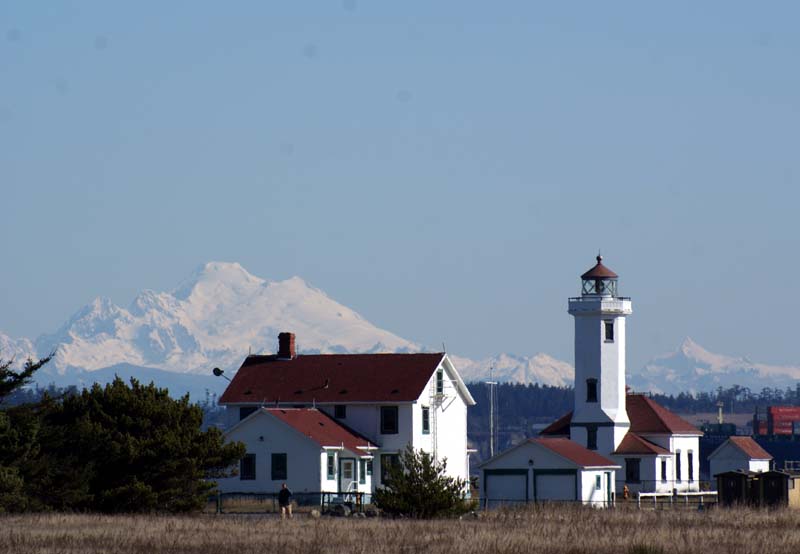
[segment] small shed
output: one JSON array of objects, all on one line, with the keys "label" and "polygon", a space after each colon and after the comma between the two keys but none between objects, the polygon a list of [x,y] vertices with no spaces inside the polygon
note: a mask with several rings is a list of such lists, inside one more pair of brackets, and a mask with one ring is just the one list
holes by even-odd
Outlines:
[{"label": "small shed", "polygon": [[480,491],[481,505],[486,508],[535,502],[578,502],[599,507],[612,505],[615,494],[615,472],[620,466],[608,459],[566,438],[537,438],[527,440],[495,456],[480,466]]},{"label": "small shed", "polygon": [[736,470],[717,474],[718,498],[720,506],[747,505],[761,507],[776,507],[787,506],[793,508],[800,508],[800,475],[793,475],[786,472],[773,470],[760,472],[745,472]]},{"label": "small shed", "polygon": [[708,456],[710,472],[711,476],[738,470],[746,472],[764,472],[770,470],[773,457],[767,452],[754,440],[748,436],[731,436],[725,441]]}]

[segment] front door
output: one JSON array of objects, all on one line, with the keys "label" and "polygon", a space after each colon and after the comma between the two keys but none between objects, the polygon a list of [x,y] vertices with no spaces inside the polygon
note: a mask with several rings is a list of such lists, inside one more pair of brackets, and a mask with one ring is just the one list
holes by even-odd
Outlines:
[{"label": "front door", "polygon": [[358,479],[355,458],[339,458],[339,490],[343,492],[358,491]]}]

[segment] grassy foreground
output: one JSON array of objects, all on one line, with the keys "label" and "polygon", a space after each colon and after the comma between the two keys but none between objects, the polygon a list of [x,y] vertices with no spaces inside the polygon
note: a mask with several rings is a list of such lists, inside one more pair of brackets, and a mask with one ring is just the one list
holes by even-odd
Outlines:
[{"label": "grassy foreground", "polygon": [[471,554],[512,553],[607,554],[710,553],[763,554],[800,552],[800,513],[791,511],[717,510],[701,513],[691,511],[599,510],[570,506],[548,506],[517,511],[491,512],[478,519],[421,521],[374,519],[360,520],[299,517],[289,522],[270,517],[220,516],[113,516],[50,514],[0,517],[0,552],[65,554],[80,553],[186,553],[209,554],[214,552],[304,554],[329,553],[396,553],[409,554],[419,552]]}]

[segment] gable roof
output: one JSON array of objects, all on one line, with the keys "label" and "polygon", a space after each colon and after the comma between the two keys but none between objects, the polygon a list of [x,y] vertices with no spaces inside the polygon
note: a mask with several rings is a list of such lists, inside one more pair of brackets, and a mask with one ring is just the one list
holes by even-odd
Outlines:
[{"label": "gable roof", "polygon": [[362,454],[366,453],[364,447],[376,446],[365,437],[340,423],[328,415],[314,408],[287,409],[281,408],[265,408],[264,410],[322,446],[342,446],[353,453]]},{"label": "gable roof", "polygon": [[528,439],[529,442],[542,446],[548,449],[562,457],[582,467],[600,467],[617,466],[619,465],[599,454],[586,448],[571,440],[558,437],[560,438],[538,438]]},{"label": "gable roof", "polygon": [[[447,356],[443,353],[397,354],[343,354],[299,355],[291,359],[279,358],[275,355],[248,356],[220,398],[220,404],[237,403],[284,403],[408,402],[418,399],[433,373]],[[469,404],[475,403],[458,376],[458,388]]]},{"label": "gable roof", "polygon": [[[626,411],[631,425],[629,431],[638,434],[677,434],[702,435],[703,433],[684,419],[663,407],[647,396],[640,394],[628,394],[626,398]],[[569,412],[541,431],[539,435],[552,436],[565,436],[569,434],[569,427],[573,413]]]},{"label": "gable roof", "polygon": [[629,431],[624,437],[617,448],[612,454],[615,455],[631,454],[644,455],[671,455],[670,451],[645,439],[634,433]]},{"label": "gable roof", "polygon": [[582,467],[619,467],[619,464],[593,451],[587,449],[575,442],[569,439],[561,437],[553,438],[540,438],[529,438],[496,455],[478,466],[480,468],[485,466],[502,457],[514,451],[527,445],[536,445],[547,449],[560,457],[573,464]]},{"label": "gable roof", "polygon": [[570,436],[570,426],[573,413],[572,410],[542,430],[540,431],[540,435],[551,436]]},{"label": "gable roof", "polygon": [[691,434],[702,435],[703,433],[684,419],[663,407],[647,396],[640,394],[631,394],[626,396],[626,409],[631,425],[630,431],[635,433],[668,434]]},{"label": "gable roof", "polygon": [[238,423],[225,433],[228,435],[245,422],[258,417],[271,416],[279,420],[322,447],[342,447],[358,455],[364,455],[368,452],[367,447],[375,448],[377,446],[364,436],[347,427],[323,412],[314,408],[261,408]]},{"label": "gable roof", "polygon": [[735,447],[752,460],[772,460],[774,457],[761,447],[755,440],[748,436],[731,436],[711,453],[708,458],[714,457],[720,451],[729,444]]}]

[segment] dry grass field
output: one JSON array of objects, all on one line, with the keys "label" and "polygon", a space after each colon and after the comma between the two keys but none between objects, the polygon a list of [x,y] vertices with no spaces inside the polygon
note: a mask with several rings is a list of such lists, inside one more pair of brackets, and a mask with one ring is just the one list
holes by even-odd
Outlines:
[{"label": "dry grass field", "polygon": [[800,513],[787,511],[722,510],[696,511],[597,510],[571,506],[548,506],[515,511],[493,512],[477,519],[422,521],[375,519],[312,519],[305,515],[288,522],[272,517],[225,516],[154,516],[32,515],[0,517],[0,552],[24,554],[145,553],[149,554],[230,552],[238,554],[396,553],[409,554],[418,552],[476,554],[504,553],[639,554],[674,553],[721,554],[780,554],[800,552]]}]

